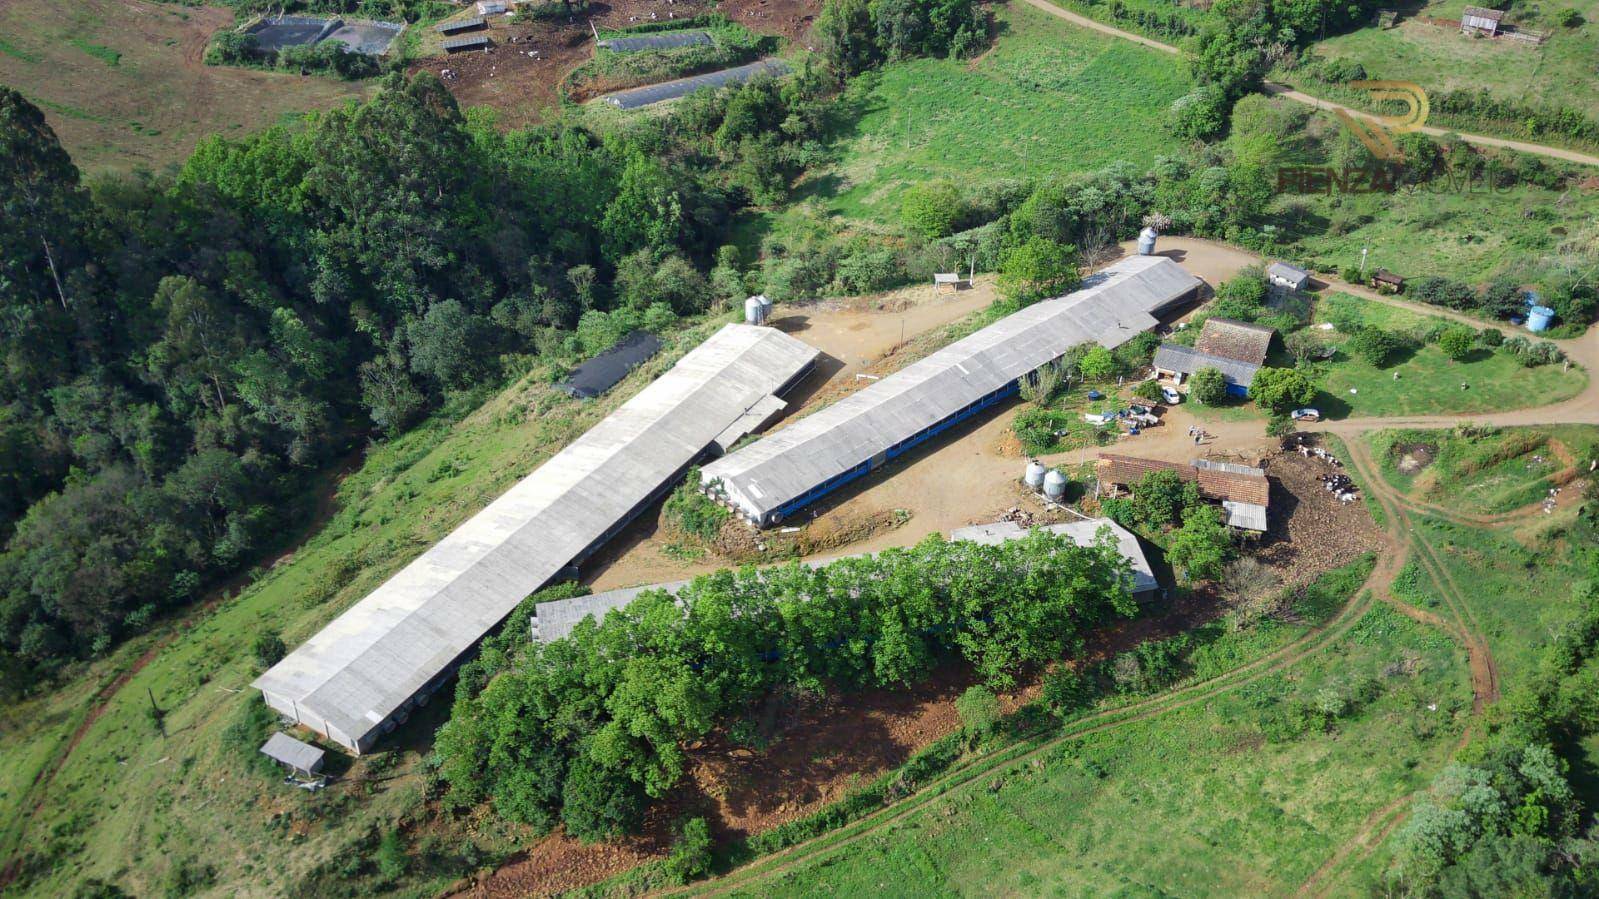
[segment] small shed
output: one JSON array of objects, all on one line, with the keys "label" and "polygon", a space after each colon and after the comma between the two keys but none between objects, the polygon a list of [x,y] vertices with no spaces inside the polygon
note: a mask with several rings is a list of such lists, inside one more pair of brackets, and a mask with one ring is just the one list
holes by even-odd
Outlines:
[{"label": "small shed", "polygon": [[1372,275],[1372,286],[1380,292],[1396,294],[1402,293],[1406,279],[1385,269],[1379,269]]},{"label": "small shed", "polygon": [[455,53],[488,48],[492,45],[488,36],[479,34],[449,39],[442,42],[442,48],[448,53]]},{"label": "small shed", "polygon": [[1498,32],[1505,13],[1500,10],[1481,7],[1469,6],[1463,10],[1461,21],[1461,29],[1463,33],[1495,36]]},{"label": "small shed", "polygon": [[463,19],[443,22],[436,26],[436,31],[441,34],[448,35],[459,34],[482,29],[486,27],[486,21],[480,16]]},{"label": "small shed", "polygon": [[482,16],[503,14],[508,11],[508,6],[505,0],[480,0],[476,4],[476,10]]},{"label": "small shed", "polygon": [[634,331],[613,346],[577,366],[558,388],[572,397],[580,399],[592,399],[606,392],[635,368],[658,353],[663,345],[657,336],[647,331]]},{"label": "small shed", "polygon": [[1293,290],[1303,290],[1310,284],[1311,276],[1307,270],[1279,261],[1271,263],[1266,272],[1269,283],[1273,285]]},{"label": "small shed", "polygon": [[325,758],[324,750],[289,736],[282,732],[277,732],[261,747],[260,752],[283,765],[293,773],[306,778],[316,777],[320,774]]},{"label": "small shed", "polygon": [[933,277],[935,290],[952,292],[961,290],[969,286],[969,282],[957,273],[935,273]]}]

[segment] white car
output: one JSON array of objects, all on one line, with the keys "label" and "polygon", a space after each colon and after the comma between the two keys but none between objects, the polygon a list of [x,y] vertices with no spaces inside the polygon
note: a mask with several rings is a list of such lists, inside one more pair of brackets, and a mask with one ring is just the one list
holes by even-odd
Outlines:
[{"label": "white car", "polygon": [[1291,414],[1291,418],[1296,421],[1317,422],[1321,420],[1321,413],[1316,408],[1304,408],[1295,410]]},{"label": "white car", "polygon": [[1182,402],[1182,394],[1173,387],[1164,385],[1160,388],[1163,399],[1167,405],[1176,405]]}]

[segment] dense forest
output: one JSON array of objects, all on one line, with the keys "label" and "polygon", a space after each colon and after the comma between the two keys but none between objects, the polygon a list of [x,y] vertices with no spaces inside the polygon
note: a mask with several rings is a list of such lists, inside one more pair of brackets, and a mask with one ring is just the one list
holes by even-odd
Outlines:
[{"label": "dense forest", "polygon": [[[455,396],[494,386],[545,358],[555,370],[639,327],[670,328],[678,317],[724,308],[749,288],[735,248],[723,245],[732,215],[747,204],[783,201],[795,176],[818,157],[837,75],[808,67],[782,83],[769,79],[684,101],[673,115],[601,136],[564,122],[506,133],[488,116],[467,116],[431,75],[387,75],[372,99],[238,140],[210,138],[175,173],[118,175],[86,183],[35,106],[15,91],[0,88],[0,200],[8,226],[0,239],[0,626],[0,688],[14,697],[44,680],[65,661],[101,652],[282,545],[322,473],[370,439],[405,430]],[[970,43],[981,24],[970,2],[949,0],[932,8],[906,2],[875,5],[874,59],[951,52],[950,40]]]}]

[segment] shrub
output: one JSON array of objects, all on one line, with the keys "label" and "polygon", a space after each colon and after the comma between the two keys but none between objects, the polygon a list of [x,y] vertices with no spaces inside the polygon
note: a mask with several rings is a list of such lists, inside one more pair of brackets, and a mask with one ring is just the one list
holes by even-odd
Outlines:
[{"label": "shrub", "polygon": [[1189,583],[1219,578],[1225,564],[1234,554],[1230,534],[1221,522],[1218,512],[1210,506],[1199,506],[1186,510],[1183,526],[1173,532],[1167,550],[1168,561],[1181,572],[1184,580]]},{"label": "shrub", "polygon": [[704,817],[693,817],[681,825],[671,851],[664,863],[669,876],[678,883],[685,883],[703,877],[710,872],[713,860],[711,831],[708,823]]},{"label": "shrub", "polygon": [[901,218],[910,231],[926,239],[935,240],[949,235],[955,231],[966,213],[958,188],[949,180],[941,179],[916,185],[906,190],[901,199]]},{"label": "shrub", "polygon": [[998,700],[993,691],[982,685],[975,685],[968,688],[956,701],[956,710],[961,720],[963,729],[969,736],[981,737],[989,734],[1002,716]]},{"label": "shrub", "polygon": [[1085,381],[1106,381],[1116,373],[1117,366],[1115,358],[1111,351],[1100,345],[1094,345],[1085,352],[1077,362],[1078,372]]},{"label": "shrub", "polygon": [[1350,337],[1349,346],[1352,352],[1374,366],[1380,368],[1386,367],[1403,347],[1403,340],[1399,337],[1376,327],[1366,326],[1360,328]]},{"label": "shrub", "polygon": [[1585,23],[1585,18],[1578,9],[1568,7],[1559,11],[1556,16],[1556,20],[1559,25],[1566,28],[1574,29],[1580,27]]},{"label": "shrub", "polygon": [[1499,330],[1495,328],[1488,328],[1481,331],[1477,336],[1477,340],[1481,346],[1492,349],[1500,346],[1505,340],[1504,334]]},{"label": "shrub", "polygon": [[1202,367],[1191,376],[1189,393],[1196,401],[1209,405],[1216,405],[1224,402],[1227,396],[1227,385],[1223,372],[1213,367]]},{"label": "shrub", "polygon": [[1134,396],[1150,403],[1159,403],[1164,399],[1158,381],[1152,377],[1138,383],[1133,390]]},{"label": "shrub", "polygon": [[685,533],[706,541],[714,540],[731,514],[727,509],[708,496],[700,489],[701,479],[700,471],[697,467],[690,470],[682,483],[667,500],[663,508],[663,513],[669,522]]},{"label": "shrub", "polygon": [[1438,337],[1436,345],[1451,359],[1457,361],[1464,360],[1473,350],[1477,342],[1476,334],[1470,329],[1462,326],[1453,326],[1445,329]]},{"label": "shrub", "polygon": [[384,880],[392,883],[404,875],[409,866],[409,857],[401,835],[397,829],[389,829],[384,832],[377,847],[375,855],[375,865],[379,874]]},{"label": "shrub", "polygon": [[258,663],[263,669],[271,667],[283,659],[286,653],[286,647],[280,635],[276,631],[259,634],[253,643],[253,653]]},{"label": "shrub", "polygon": [[643,818],[644,796],[641,785],[622,772],[607,768],[584,755],[579,755],[572,763],[566,777],[563,791],[561,817],[569,834],[585,843],[594,843],[636,830]]},{"label": "shrub", "polygon": [[1078,671],[1062,666],[1058,666],[1045,676],[1042,687],[1042,698],[1052,713],[1063,718],[1074,712],[1092,705],[1097,694],[1093,682]]},{"label": "shrub", "polygon": [[999,269],[999,286],[1002,294],[1013,303],[1024,305],[1049,297],[1062,295],[1076,288],[1081,280],[1078,270],[1080,259],[1075,246],[1058,243],[1045,237],[1033,236],[1023,243],[1005,250],[1001,257]]},{"label": "shrub", "polygon": [[1059,451],[1062,442],[1059,435],[1065,434],[1072,420],[1072,415],[1061,411],[1034,407],[1022,410],[1013,420],[1013,429],[1028,454],[1037,455]]},{"label": "shrub", "polygon": [[1216,85],[1201,85],[1173,102],[1167,110],[1167,127],[1178,137],[1190,140],[1205,140],[1219,135],[1226,126],[1229,107],[1225,94]]}]

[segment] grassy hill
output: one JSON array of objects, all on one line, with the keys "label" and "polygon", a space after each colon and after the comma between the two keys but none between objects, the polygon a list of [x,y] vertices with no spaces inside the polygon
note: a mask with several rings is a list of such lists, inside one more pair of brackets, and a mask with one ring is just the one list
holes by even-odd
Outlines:
[{"label": "grassy hill", "polygon": [[308,110],[326,108],[363,94],[365,86],[333,79],[203,65],[202,55],[212,33],[233,23],[233,11],[219,6],[165,4],[143,0],[89,0],[66,4],[32,0],[0,3],[0,83],[17,88],[40,107],[76,163],[87,172],[159,167],[183,162],[200,138],[216,133],[237,136]]},{"label": "grassy hill", "polygon": [[898,196],[908,185],[942,177],[969,180],[1061,174],[1095,169],[1117,160],[1147,161],[1178,148],[1179,142],[1159,126],[1170,103],[1189,89],[1189,79],[1168,55],[1087,32],[1028,7],[1014,4],[995,8],[1001,31],[994,48],[975,60],[920,59],[891,65],[853,85],[841,102],[852,114],[840,117],[848,124],[835,135],[838,163],[812,175],[800,192],[801,199],[813,199],[827,212],[861,219],[898,220]]}]

